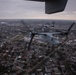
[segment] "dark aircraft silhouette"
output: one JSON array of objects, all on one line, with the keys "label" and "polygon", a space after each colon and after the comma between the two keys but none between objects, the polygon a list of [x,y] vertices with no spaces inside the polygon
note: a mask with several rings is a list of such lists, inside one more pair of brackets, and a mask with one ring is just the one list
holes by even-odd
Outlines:
[{"label": "dark aircraft silhouette", "polygon": [[58,39],[56,39],[58,38],[53,35],[59,35],[68,37],[68,35],[69,35],[71,30],[75,23],[73,22],[70,27],[69,27],[67,31],[64,32],[62,31],[49,33],[44,33],[46,32],[42,33],[32,33],[31,31],[31,38],[29,43],[28,50],[30,50],[30,47],[33,40],[35,36],[36,35],[40,35],[42,39],[42,41],[47,42],[50,44],[55,45],[61,44],[60,43]]},{"label": "dark aircraft silhouette", "polygon": [[63,11],[64,10],[68,0],[26,0],[29,1],[36,1],[45,2],[45,12],[46,14],[50,14]]}]

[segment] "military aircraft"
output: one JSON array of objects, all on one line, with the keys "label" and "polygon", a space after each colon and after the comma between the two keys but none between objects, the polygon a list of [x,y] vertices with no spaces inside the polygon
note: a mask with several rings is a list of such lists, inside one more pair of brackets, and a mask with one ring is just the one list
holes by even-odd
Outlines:
[{"label": "military aircraft", "polygon": [[68,0],[26,0],[29,1],[34,1],[45,2],[45,12],[46,14],[50,14],[63,11],[64,10]]},{"label": "military aircraft", "polygon": [[58,39],[56,39],[58,38],[53,35],[57,35],[66,36],[66,38],[67,38],[70,32],[70,31],[75,23],[72,23],[70,27],[69,27],[67,31],[63,32],[63,31],[54,32],[48,33],[49,32],[45,33],[46,32],[40,33],[36,33],[32,32],[34,33],[31,32],[31,38],[29,44],[28,49],[29,51],[33,38],[34,40],[35,35],[37,35],[41,36],[41,40],[45,42],[47,42],[51,45],[59,45],[60,43]]}]

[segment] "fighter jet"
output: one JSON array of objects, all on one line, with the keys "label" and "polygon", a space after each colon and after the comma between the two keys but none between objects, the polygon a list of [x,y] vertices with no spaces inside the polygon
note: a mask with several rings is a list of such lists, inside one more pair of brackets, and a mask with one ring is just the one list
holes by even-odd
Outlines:
[{"label": "fighter jet", "polygon": [[26,0],[29,1],[34,1],[45,2],[45,12],[46,14],[50,14],[63,11],[64,10],[68,0]]}]

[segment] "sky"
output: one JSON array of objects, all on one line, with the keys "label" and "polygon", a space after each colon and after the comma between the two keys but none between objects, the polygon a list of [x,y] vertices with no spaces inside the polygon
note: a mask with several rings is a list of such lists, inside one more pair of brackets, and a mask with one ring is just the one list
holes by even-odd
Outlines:
[{"label": "sky", "polygon": [[76,0],[68,0],[67,6],[66,7],[64,11],[59,13],[51,14],[45,14],[45,3],[43,2],[36,2],[32,1],[20,0],[0,0],[0,19],[55,19],[70,20],[76,20]]}]

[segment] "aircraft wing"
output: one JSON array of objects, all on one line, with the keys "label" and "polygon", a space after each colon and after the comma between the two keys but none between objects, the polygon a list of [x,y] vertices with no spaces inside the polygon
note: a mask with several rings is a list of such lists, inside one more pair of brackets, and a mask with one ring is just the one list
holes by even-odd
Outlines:
[{"label": "aircraft wing", "polygon": [[45,2],[45,12],[46,14],[50,14],[63,11],[64,10],[68,0],[27,0],[30,1],[36,1]]}]

